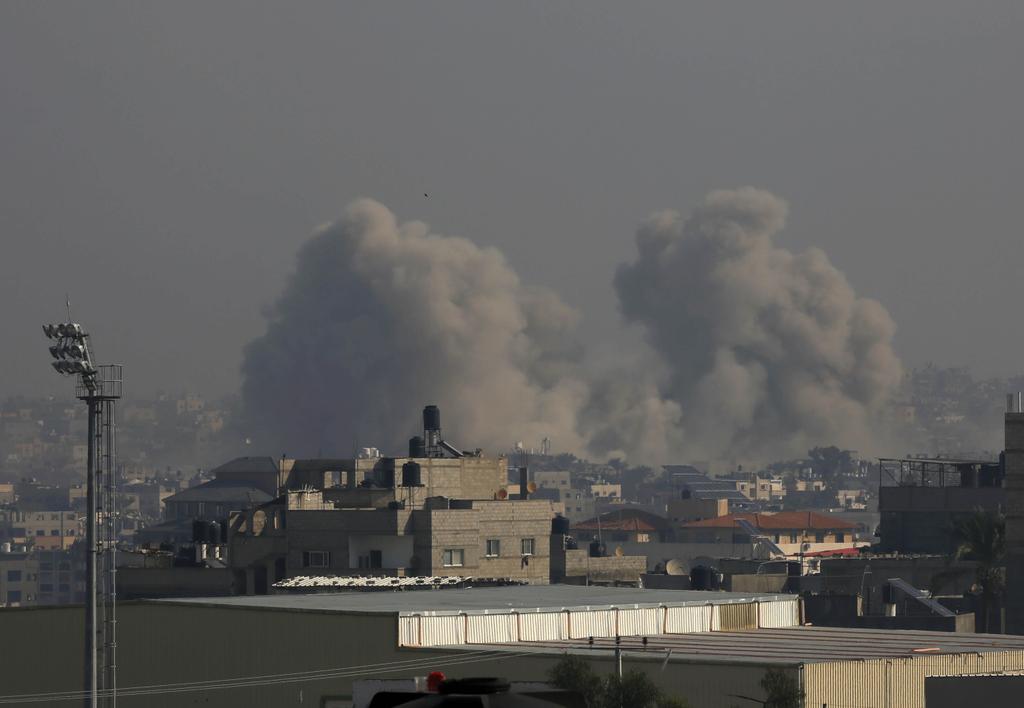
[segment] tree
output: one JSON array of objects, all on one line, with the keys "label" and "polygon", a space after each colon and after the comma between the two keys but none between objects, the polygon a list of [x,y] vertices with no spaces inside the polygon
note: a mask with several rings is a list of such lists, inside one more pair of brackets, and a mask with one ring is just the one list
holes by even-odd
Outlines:
[{"label": "tree", "polygon": [[953,536],[957,544],[953,558],[974,561],[978,564],[976,568],[976,580],[981,592],[982,607],[980,631],[987,632],[989,628],[989,616],[992,609],[996,607],[1005,587],[1003,562],[1005,555],[1005,520],[1003,516],[994,512],[977,509],[974,513],[955,522],[953,528]]},{"label": "tree", "polygon": [[621,678],[617,674],[598,675],[585,659],[574,655],[566,655],[547,673],[550,683],[565,690],[575,691],[583,695],[589,708],[688,708],[689,704],[683,699],[668,695],[655,685],[646,673],[633,669],[625,672]]},{"label": "tree", "polygon": [[764,704],[765,708],[799,708],[803,705],[804,694],[796,678],[779,669],[769,669],[761,680],[760,684],[766,695]]},{"label": "tree", "polygon": [[855,467],[851,452],[847,450],[842,450],[835,446],[815,447],[807,452],[810,459],[812,468],[816,474],[825,480],[830,490],[834,491],[842,478],[851,474]]}]

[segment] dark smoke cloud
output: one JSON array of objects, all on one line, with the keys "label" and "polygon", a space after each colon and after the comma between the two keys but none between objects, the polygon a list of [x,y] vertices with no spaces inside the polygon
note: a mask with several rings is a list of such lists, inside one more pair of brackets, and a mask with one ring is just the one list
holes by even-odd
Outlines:
[{"label": "dark smoke cloud", "polygon": [[270,315],[267,333],[246,347],[243,369],[243,398],[254,444],[264,451],[279,450],[294,454],[349,454],[352,445],[375,446],[400,454],[408,437],[420,430],[419,410],[426,403],[440,404],[445,428],[456,444],[505,451],[518,439],[538,441],[548,434],[574,450],[581,444],[575,435],[575,415],[585,391],[569,374],[577,369],[580,352],[572,336],[578,315],[551,292],[524,286],[497,250],[480,248],[466,239],[431,234],[422,222],[398,224],[393,214],[379,203],[362,199],[352,204],[340,221],[322,229],[300,251],[296,271]]},{"label": "dark smoke cloud", "polygon": [[816,443],[868,449],[902,371],[891,346],[894,324],[879,303],[857,297],[842,275],[817,248],[796,255],[773,245],[771,239],[785,224],[785,203],[765,191],[744,189],[711,193],[687,220],[672,211],[654,215],[637,231],[637,260],[619,267],[614,280],[625,318],[641,327],[651,347],[617,369],[596,372],[584,362],[575,335],[579,315],[551,291],[524,286],[497,250],[478,247],[466,239],[435,235],[421,222],[399,223],[385,207],[368,199],[353,203],[341,220],[320,230],[301,250],[295,273],[270,314],[267,333],[245,351],[243,396],[254,445],[264,452],[348,454],[354,444],[401,452],[408,436],[418,431],[421,405],[440,404],[447,436],[464,445],[501,452],[520,439],[533,446],[551,436],[557,449],[595,456],[622,456],[643,463],[801,454]]},{"label": "dark smoke cloud", "polygon": [[842,273],[817,248],[796,254],[772,245],[772,237],[785,225],[786,204],[768,192],[748,188],[711,193],[687,220],[673,211],[653,215],[637,232],[638,259],[619,268],[614,281],[625,318],[640,325],[670,371],[660,390],[666,399],[678,405],[685,450],[713,457],[799,453],[814,444],[831,443],[867,450],[878,439],[887,405],[901,378],[901,365],[892,347],[895,324],[877,301],[857,297]]}]

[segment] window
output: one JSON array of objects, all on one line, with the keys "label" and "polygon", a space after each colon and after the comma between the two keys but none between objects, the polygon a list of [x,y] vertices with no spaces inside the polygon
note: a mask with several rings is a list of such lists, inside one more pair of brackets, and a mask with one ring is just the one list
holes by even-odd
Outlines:
[{"label": "window", "polygon": [[51,532],[51,536],[60,536],[60,529],[52,529]]},{"label": "window", "polygon": [[22,571],[18,570],[7,570],[7,582],[20,582],[22,578]]},{"label": "window", "polygon": [[330,567],[330,551],[303,551],[303,567],[316,568],[326,568]]},{"label": "window", "polygon": [[444,549],[442,556],[442,562],[445,567],[460,567],[464,565],[464,549]]},{"label": "window", "polygon": [[825,534],[822,532],[817,532],[815,535],[815,541],[818,543],[823,543],[825,540]]},{"label": "window", "polygon": [[645,533],[637,533],[637,542],[643,543],[651,541],[650,540],[649,534]]},{"label": "window", "polygon": [[40,537],[45,535],[45,530],[43,529],[37,529],[36,532],[36,536]]},{"label": "window", "polygon": [[837,533],[835,534],[836,542],[845,542],[845,534],[843,533]]},{"label": "window", "polygon": [[534,538],[525,538],[521,540],[521,551],[522,555],[534,555]]},{"label": "window", "polygon": [[7,593],[7,603],[21,603],[21,591],[9,590]]},{"label": "window", "polygon": [[59,592],[64,593],[69,593],[70,591],[70,585],[68,584],[59,584]]},{"label": "window", "polygon": [[797,543],[797,534],[795,533],[790,533],[789,537],[790,539],[790,543]]},{"label": "window", "polygon": [[53,593],[53,584],[40,584],[39,589],[41,593]]},{"label": "window", "polygon": [[500,555],[500,540],[496,539],[488,539],[486,542],[486,557],[496,557]]}]

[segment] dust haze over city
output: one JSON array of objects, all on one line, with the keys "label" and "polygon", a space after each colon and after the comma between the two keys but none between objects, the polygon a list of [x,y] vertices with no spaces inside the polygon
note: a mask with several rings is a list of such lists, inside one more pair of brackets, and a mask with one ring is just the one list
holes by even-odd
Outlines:
[{"label": "dust haze over city", "polygon": [[[956,4],[929,4],[926,14],[909,5],[879,13],[857,8],[647,8],[550,6],[419,8],[322,7],[294,15],[272,5],[206,7],[197,25],[193,8],[57,8],[15,3],[5,9],[2,80],[6,97],[2,202],[4,310],[9,332],[24,331],[59,314],[67,291],[82,319],[94,311],[104,353],[131,362],[132,391],[186,390],[214,396],[246,391],[257,409],[291,410],[303,434],[274,436],[259,451],[334,449],[394,442],[379,421],[390,420],[398,392],[445,399],[450,423],[491,448],[549,435],[562,450],[658,462],[671,452],[708,459],[737,446],[744,453],[829,442],[874,452],[870,426],[897,394],[901,374],[926,364],[969,367],[976,378],[1016,375],[1020,332],[1009,324],[1015,310],[1019,144],[1003,138],[1020,117],[1022,98],[1010,89],[1020,57],[1013,4],[970,13]],[[683,225],[716,200],[747,220],[756,209],[775,210],[742,255],[709,244],[703,256]],[[60,390],[30,339],[14,336],[2,354],[8,395]],[[366,219],[411,224],[395,244],[375,244],[386,235],[341,236],[363,197],[380,203]],[[336,222],[332,272],[311,278],[302,259],[329,230]],[[289,358],[280,347],[291,326],[313,350]],[[498,392],[515,395],[484,419],[472,408]],[[416,229],[464,238],[414,246]],[[384,284],[404,267],[419,273],[420,284]],[[651,253],[659,227],[681,242]],[[372,265],[346,259],[362,249],[375,253]],[[303,419],[330,408],[319,431]],[[721,239],[734,227],[722,208]],[[363,359],[375,359],[373,371],[356,374]],[[344,298],[350,311],[322,309]],[[698,277],[672,278],[689,265]]]},{"label": "dust haze over city", "polygon": [[[1015,2],[779,3],[286,3],[228,1],[213,3],[6,3],[0,6],[0,311],[6,334],[0,357],[0,608],[84,602],[96,588],[38,579],[44,564],[86,564],[85,544],[114,572],[116,550],[132,569],[190,569],[166,581],[125,570],[125,598],[282,595],[314,587],[373,589],[379,577],[422,578],[428,587],[486,585],[623,585],[636,589],[799,594],[800,603],[763,622],[756,599],[754,629],[824,626],[1024,635],[1024,548],[1006,551],[1015,470],[1024,378],[1021,302],[1022,94],[1024,7]],[[810,556],[861,561],[873,554],[933,558],[841,589]],[[96,399],[94,362],[124,364],[124,398]],[[965,495],[940,509],[890,490],[950,486]],[[860,604],[845,625],[813,603],[846,591]],[[900,592],[941,619],[890,622]],[[466,549],[444,538],[441,509],[465,525]],[[108,465],[112,481],[95,510],[93,465]],[[317,511],[334,535],[323,543],[302,524]],[[362,525],[370,510],[394,515],[386,534]],[[794,579],[766,582],[762,565],[778,561]],[[553,596],[502,604],[537,609],[572,599]],[[736,689],[771,698],[775,676]],[[990,554],[965,536],[973,512]],[[841,700],[807,680],[806,699]],[[688,575],[686,589],[668,582],[670,565]],[[138,685],[164,677],[126,669]],[[394,611],[467,612],[453,605]],[[82,332],[39,325],[80,321]],[[121,498],[125,512],[102,511]]]}]

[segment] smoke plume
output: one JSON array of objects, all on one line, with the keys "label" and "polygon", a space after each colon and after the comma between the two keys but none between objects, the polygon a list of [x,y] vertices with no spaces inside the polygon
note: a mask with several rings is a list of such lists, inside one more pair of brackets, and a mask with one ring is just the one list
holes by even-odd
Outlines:
[{"label": "smoke plume", "polygon": [[503,452],[517,439],[534,446],[551,436],[557,450],[598,457],[621,456],[638,463],[801,455],[812,445],[833,444],[867,451],[902,372],[891,345],[895,326],[880,303],[857,297],[844,277],[817,248],[796,255],[771,243],[785,222],[786,204],[765,191],[743,189],[711,193],[686,219],[673,212],[655,213],[637,231],[637,259],[618,268],[614,281],[624,317],[645,334],[640,363],[598,373],[584,361],[575,334],[579,316],[553,292],[524,286],[499,252],[460,238],[432,234],[422,222],[401,223],[381,204],[363,199],[351,205],[341,220],[320,230],[300,251],[295,273],[269,314],[268,331],[245,349],[243,395],[250,434],[260,451],[298,455],[349,454],[353,446],[378,446],[396,455],[420,428],[419,409],[426,403],[440,404],[446,434],[461,445]]},{"label": "smoke plume", "polygon": [[813,248],[797,255],[772,244],[772,237],[785,225],[786,204],[768,192],[746,188],[712,192],[687,220],[674,211],[655,214],[637,231],[637,260],[618,269],[614,282],[625,318],[639,325],[670,371],[660,390],[665,399],[678,405],[683,447],[690,453],[718,457],[797,454],[824,442],[865,450],[877,438],[886,403],[901,379],[901,365],[893,350],[894,323],[879,302],[857,297],[842,273],[835,268],[821,250]]},{"label": "smoke plume", "polygon": [[394,215],[378,202],[363,199],[352,204],[341,220],[320,230],[299,252],[297,267],[281,298],[270,311],[267,333],[246,347],[243,368],[243,397],[251,435],[261,451],[286,451],[292,455],[350,454],[352,446],[375,446],[400,455],[409,436],[421,430],[419,411],[428,402],[441,406],[444,427],[456,444],[506,451],[516,439],[537,441],[549,435],[569,449],[580,449],[575,417],[585,390],[572,376],[579,366],[580,350],[571,337],[578,315],[551,292],[524,286],[497,250],[479,247],[465,239],[431,234],[422,222],[398,224]]}]

